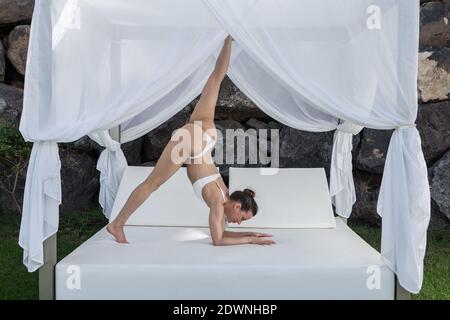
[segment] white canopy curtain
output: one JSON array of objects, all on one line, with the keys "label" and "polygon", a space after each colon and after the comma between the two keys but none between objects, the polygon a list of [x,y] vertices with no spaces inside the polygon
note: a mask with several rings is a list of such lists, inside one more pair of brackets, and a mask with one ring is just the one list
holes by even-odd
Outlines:
[{"label": "white canopy curtain", "polygon": [[126,162],[118,144],[111,140],[106,130],[121,124],[123,143],[143,135],[171,117],[199,94],[213,67],[227,34],[234,37],[232,59],[228,74],[232,81],[267,114],[286,125],[299,129],[318,132],[336,129],[330,185],[337,213],[347,217],[355,200],[351,166],[351,136],[362,128],[395,129],[389,149],[379,199],[378,213],[383,216],[382,255],[386,263],[398,275],[401,285],[411,292],[418,292],[422,286],[424,252],[430,212],[430,201],[426,167],[421,149],[420,137],[414,126],[417,112],[417,83],[419,20],[419,0],[239,0],[36,0],[32,24],[26,76],[24,104],[20,130],[25,139],[34,143],[28,169],[19,242],[24,250],[24,263],[31,272],[43,264],[42,242],[58,230],[58,206],[61,202],[60,165],[57,143],[70,142],[87,135],[105,147],[97,166],[101,173],[100,202],[107,216]]}]

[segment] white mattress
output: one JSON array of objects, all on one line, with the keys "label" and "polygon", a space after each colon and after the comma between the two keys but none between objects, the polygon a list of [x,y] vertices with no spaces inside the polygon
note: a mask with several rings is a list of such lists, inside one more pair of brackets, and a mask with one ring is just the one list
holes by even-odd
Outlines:
[{"label": "white mattress", "polygon": [[[245,245],[216,247],[212,245],[208,227],[184,227],[128,226],[124,229],[131,244],[117,244],[104,228],[62,260],[56,266],[56,299],[250,299],[394,299],[394,275],[381,261],[379,253],[367,244],[346,225],[337,218],[336,229],[264,229],[264,232],[272,233],[277,244],[272,246]],[[369,290],[367,286],[368,270],[380,275],[380,288]]]},{"label": "white mattress", "polygon": [[263,174],[261,170],[266,168],[240,168],[230,167],[229,189],[231,193],[236,190],[241,190],[249,188],[255,191],[255,200],[258,204],[259,210],[255,217],[236,227],[279,228],[335,228],[335,222],[327,180],[324,168],[277,168],[271,175]]},{"label": "white mattress", "polygon": [[[324,168],[277,168],[276,174],[268,175],[261,174],[261,168],[236,168],[230,167],[230,192],[247,188],[253,189],[256,193],[255,199],[259,207],[259,212],[255,217],[240,225],[230,223],[229,227],[282,228],[335,228],[335,222]],[[182,167],[176,173],[144,202],[131,216],[126,225],[209,227],[208,221],[209,209],[206,204],[195,196],[192,186],[187,177],[186,168]],[[151,172],[155,168],[151,167],[128,166],[124,172],[111,214],[110,221],[116,217],[132,192]]]}]

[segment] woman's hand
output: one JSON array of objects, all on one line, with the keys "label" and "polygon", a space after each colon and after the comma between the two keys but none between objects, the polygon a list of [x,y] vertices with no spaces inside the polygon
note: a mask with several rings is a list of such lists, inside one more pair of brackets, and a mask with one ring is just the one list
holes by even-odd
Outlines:
[{"label": "woman's hand", "polygon": [[250,244],[267,245],[275,244],[275,241],[267,239],[262,239],[264,238],[254,236],[250,236],[249,238],[250,240]]}]

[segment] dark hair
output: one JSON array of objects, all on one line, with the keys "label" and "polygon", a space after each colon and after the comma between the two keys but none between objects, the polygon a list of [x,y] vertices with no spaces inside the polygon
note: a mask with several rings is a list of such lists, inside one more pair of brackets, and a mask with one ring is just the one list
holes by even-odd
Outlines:
[{"label": "dark hair", "polygon": [[230,199],[234,201],[237,201],[241,203],[241,210],[246,211],[250,210],[251,211],[252,211],[254,217],[256,215],[258,210],[258,206],[255,200],[254,201],[255,193],[253,190],[247,188],[242,191],[235,191],[230,195]]}]

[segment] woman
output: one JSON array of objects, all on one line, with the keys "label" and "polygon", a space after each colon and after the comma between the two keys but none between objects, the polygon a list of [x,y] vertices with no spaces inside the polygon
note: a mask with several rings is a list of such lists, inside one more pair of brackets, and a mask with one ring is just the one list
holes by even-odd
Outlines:
[{"label": "woman", "polygon": [[263,245],[276,243],[274,241],[263,238],[272,236],[267,234],[248,232],[235,232],[225,231],[225,219],[232,223],[240,223],[253,217],[257,213],[258,207],[254,199],[254,192],[249,189],[233,192],[230,196],[228,189],[225,185],[212,160],[211,151],[216,142],[217,135],[214,123],[214,113],[221,83],[226,75],[230,59],[232,40],[231,36],[228,36],[217,60],[214,71],[210,75],[202,92],[201,97],[189,119],[188,123],[176,131],[162,153],[153,170],[146,179],[131,194],[117,217],[106,227],[119,243],[128,243],[124,233],[123,226],[129,217],[144,201],[166,181],[185,163],[187,168],[187,174],[197,196],[210,207],[209,220],[210,231],[214,245],[258,244]]}]

